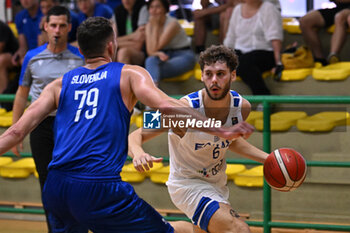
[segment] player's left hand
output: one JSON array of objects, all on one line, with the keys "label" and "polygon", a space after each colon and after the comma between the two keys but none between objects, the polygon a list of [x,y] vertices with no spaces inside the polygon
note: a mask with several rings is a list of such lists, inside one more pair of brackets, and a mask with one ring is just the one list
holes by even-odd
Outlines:
[{"label": "player's left hand", "polygon": [[163,160],[163,158],[159,158],[152,156],[147,153],[144,153],[138,156],[135,156],[133,159],[133,164],[136,170],[140,172],[142,172],[149,171],[153,166],[153,162],[162,162]]}]

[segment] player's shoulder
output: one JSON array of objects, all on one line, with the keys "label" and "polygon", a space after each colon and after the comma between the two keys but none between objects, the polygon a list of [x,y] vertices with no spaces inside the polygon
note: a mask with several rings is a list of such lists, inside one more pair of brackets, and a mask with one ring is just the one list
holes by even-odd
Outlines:
[{"label": "player's shoulder", "polygon": [[188,94],[181,98],[183,102],[188,104],[190,106],[194,108],[199,108],[201,103],[200,104],[201,99],[200,96],[201,90],[199,90]]}]

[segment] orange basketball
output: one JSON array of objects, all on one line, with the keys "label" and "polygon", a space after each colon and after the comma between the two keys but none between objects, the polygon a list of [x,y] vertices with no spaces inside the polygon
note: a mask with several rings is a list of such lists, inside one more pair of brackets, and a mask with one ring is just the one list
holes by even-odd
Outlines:
[{"label": "orange basketball", "polygon": [[263,170],[265,179],[272,188],[277,190],[286,192],[291,191],[299,187],[303,182],[305,178],[307,170],[306,162],[302,155],[296,151],[292,149],[288,148],[281,148],[277,149],[270,154],[265,161]]}]

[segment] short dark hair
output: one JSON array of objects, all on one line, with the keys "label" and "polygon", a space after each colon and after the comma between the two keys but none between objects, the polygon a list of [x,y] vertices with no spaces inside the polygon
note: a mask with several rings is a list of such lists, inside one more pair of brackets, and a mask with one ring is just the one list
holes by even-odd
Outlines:
[{"label": "short dark hair", "polygon": [[62,6],[53,6],[48,12],[46,18],[46,22],[49,22],[50,18],[50,16],[54,15],[55,16],[66,15],[67,17],[67,22],[70,23],[71,21],[71,16],[70,12],[66,7]]},{"label": "short dark hair", "polygon": [[90,17],[82,22],[79,26],[77,30],[77,40],[81,51],[85,58],[91,58],[103,55],[106,45],[108,41],[114,34],[112,23],[111,21],[103,17]]},{"label": "short dark hair", "polygon": [[225,62],[228,67],[229,67],[230,71],[233,71],[237,69],[238,63],[238,59],[236,54],[234,50],[223,45],[212,45],[204,51],[200,53],[199,62],[201,70],[203,71],[205,65],[209,65],[213,64],[217,62]]},{"label": "short dark hair", "polygon": [[[167,12],[169,12],[170,4],[168,0],[157,0],[162,4],[166,11]],[[149,9],[152,2],[156,0],[149,0],[147,4],[147,9]]]}]

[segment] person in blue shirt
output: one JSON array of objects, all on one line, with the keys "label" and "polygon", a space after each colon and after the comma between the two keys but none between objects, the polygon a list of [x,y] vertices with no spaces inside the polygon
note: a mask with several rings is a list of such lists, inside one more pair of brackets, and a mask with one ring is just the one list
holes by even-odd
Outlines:
[{"label": "person in blue shirt", "polygon": [[78,0],[77,3],[79,10],[78,16],[79,24],[81,23],[89,17],[95,16],[99,16],[104,17],[108,19],[110,19],[114,18],[113,11],[108,5],[95,2],[94,0]]},{"label": "person in blue shirt", "polygon": [[18,32],[19,48],[13,56],[12,58],[12,62],[15,67],[23,63],[23,59],[25,55],[28,50],[36,48],[38,46],[37,41],[38,36],[41,32],[39,26],[42,17],[42,13],[40,9],[38,0],[20,0],[21,4],[24,9],[16,14],[15,18],[15,22]]},{"label": "person in blue shirt", "polygon": [[[146,105],[155,108],[167,114],[190,114],[199,120],[209,120],[190,108],[183,108],[183,103],[168,96],[155,86],[148,72],[142,67],[114,62],[117,50],[116,33],[111,21],[102,17],[90,17],[79,26],[77,35],[79,47],[85,59],[85,65],[68,72],[62,77],[47,85],[37,100],[28,108],[20,119],[0,136],[0,154],[4,153],[20,141],[47,116],[56,109],[55,128],[55,145],[52,160],[48,167],[49,173],[43,191],[43,203],[49,214],[49,220],[54,232],[85,232],[89,230],[100,233],[109,232],[136,232],[149,233],[175,232],[171,226],[162,216],[143,200],[138,197],[131,185],[121,180],[120,173],[128,154],[128,136],[131,113],[138,99]],[[215,136],[231,139],[242,136],[249,136],[253,131],[253,127],[245,123],[238,127],[234,126],[227,128],[210,128],[205,130]],[[137,161],[148,163],[152,168],[153,162],[161,161],[161,158],[151,157],[148,161]]]}]

